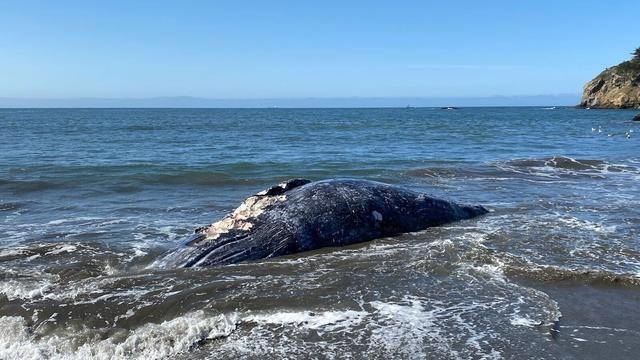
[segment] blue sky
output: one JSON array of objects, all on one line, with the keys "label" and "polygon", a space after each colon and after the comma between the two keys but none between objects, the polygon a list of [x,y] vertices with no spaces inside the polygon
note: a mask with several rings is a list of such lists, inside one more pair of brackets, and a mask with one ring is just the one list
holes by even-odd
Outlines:
[{"label": "blue sky", "polygon": [[640,12],[640,1],[619,1],[609,4],[602,1],[314,1],[40,1],[0,1],[0,97],[130,97],[191,96],[213,98],[348,97],[470,97],[502,95],[579,94],[584,83],[605,68],[630,57],[629,53],[640,45],[637,16]]}]

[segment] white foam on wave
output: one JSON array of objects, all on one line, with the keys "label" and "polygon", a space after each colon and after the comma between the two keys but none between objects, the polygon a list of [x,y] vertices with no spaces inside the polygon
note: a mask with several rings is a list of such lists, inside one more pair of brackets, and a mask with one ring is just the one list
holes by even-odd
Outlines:
[{"label": "white foam on wave", "polygon": [[490,164],[503,171],[519,174],[557,180],[561,177],[566,176],[580,176],[584,175],[600,179],[604,179],[610,176],[628,175],[637,176],[640,170],[636,167],[623,164],[606,162],[607,161],[579,160],[569,157],[561,156],[557,156],[549,159],[514,159],[506,161],[497,161]]},{"label": "white foam on wave", "polygon": [[470,269],[478,273],[483,274],[489,276],[492,280],[497,281],[503,283],[507,282],[504,272],[505,264],[497,259],[493,259],[496,263],[492,264],[472,265],[466,264],[462,268]]},{"label": "white foam on wave", "polygon": [[[5,295],[9,301],[18,299],[29,300],[45,296],[54,286],[59,279],[58,275],[49,274],[35,270],[31,271],[20,270],[22,277],[18,278],[11,278],[0,282],[0,294]],[[5,269],[4,274],[10,274],[16,271],[6,270]]]},{"label": "white foam on wave", "polygon": [[127,223],[129,220],[129,218],[116,218],[118,219],[106,220],[96,225],[97,227],[101,227],[111,225]]},{"label": "white foam on wave", "polygon": [[292,325],[309,329],[317,330],[321,333],[326,331],[330,331],[334,332],[350,328],[359,324],[363,321],[367,314],[363,311],[345,310],[347,311],[328,311],[316,313],[308,311],[292,312],[278,312],[274,313],[250,315],[243,318],[241,322],[274,325]]},{"label": "white foam on wave", "polygon": [[39,337],[31,331],[22,317],[13,316],[0,318],[0,358],[8,360],[49,359],[63,360],[86,359],[158,359],[169,358],[189,350],[200,341],[229,336],[236,328],[236,315],[214,315],[198,310],[159,324],[149,323],[138,328],[119,335],[117,341],[113,337],[102,340],[86,342],[77,347],[77,338],[92,338],[91,334],[77,334],[77,330]]},{"label": "white foam on wave", "polygon": [[28,252],[26,248],[22,247],[23,248],[12,248],[0,250],[0,258],[9,257],[19,256],[27,254]]},{"label": "white foam on wave", "polygon": [[525,316],[520,316],[516,314],[515,314],[511,316],[510,323],[515,326],[523,326],[532,327],[541,325],[540,322]]},{"label": "white foam on wave", "polygon": [[44,225],[58,225],[71,222],[86,221],[100,220],[102,218],[96,217],[74,217],[72,218],[66,218],[54,220],[48,222]]},{"label": "white foam on wave", "polygon": [[[240,317],[236,314],[211,314],[201,310],[192,312],[158,324],[149,323],[132,330],[121,330],[105,339],[90,330],[62,329],[43,335],[29,328],[27,321],[19,316],[0,317],[0,358],[9,360],[46,358],[63,360],[84,359],[156,359],[171,358],[191,350],[203,340],[226,338],[210,355],[216,358],[270,356],[292,356],[308,354],[314,351],[329,357],[375,357],[384,356],[421,359],[428,354],[454,358],[500,359],[502,354],[486,342],[496,334],[470,317],[489,306],[481,303],[448,303],[411,296],[406,296],[398,301],[373,301],[361,304],[360,310],[292,311],[247,313]],[[532,325],[525,315],[522,319],[512,318],[512,325]],[[355,353],[346,353],[341,350],[347,344],[356,345]],[[122,317],[133,316],[132,310]],[[243,332],[236,332],[238,326],[242,326]]]},{"label": "white foam on wave", "polygon": [[406,296],[396,301],[375,301],[360,303],[361,310],[340,310],[316,312],[302,311],[286,311],[245,315],[239,323],[240,329],[226,340],[211,358],[249,357],[253,358],[300,357],[310,354],[320,354],[327,358],[389,358],[420,359],[431,356],[447,358],[501,359],[503,355],[486,341],[494,336],[492,329],[475,323],[475,314],[487,308],[487,304],[473,302],[457,303],[444,303],[440,301],[412,296]]},{"label": "white foam on wave", "polygon": [[72,244],[63,244],[57,246],[52,250],[48,251],[45,255],[55,255],[63,253],[67,253],[76,251],[78,248],[76,245]]},{"label": "white foam on wave", "polygon": [[385,349],[388,354],[401,354],[405,357],[423,353],[424,338],[429,338],[429,342],[436,345],[438,352],[448,352],[455,357],[459,354],[449,346],[438,324],[437,307],[427,310],[424,305],[419,299],[411,298],[406,298],[402,303],[392,303],[377,301],[372,302],[371,306],[375,309],[383,326],[377,327],[372,330],[371,340],[375,347]]},{"label": "white foam on wave", "polygon": [[599,233],[604,234],[610,234],[615,232],[616,228],[614,225],[608,226],[603,225],[603,224],[583,219],[581,219],[571,216],[561,216],[557,214],[556,220],[561,223],[571,228],[577,229],[581,229]]},{"label": "white foam on wave", "polygon": [[[67,284],[60,284],[61,278],[57,275],[35,269],[30,271],[20,270],[20,277],[0,281],[0,294],[6,296],[9,301],[18,299],[28,301],[32,303],[47,301],[71,302],[76,305],[95,303],[108,300],[118,303],[128,303],[134,300],[138,300],[146,294],[165,288],[167,284],[158,284],[158,287],[134,287],[115,290],[110,288],[116,282],[143,276],[145,275],[111,276],[103,276],[87,278]],[[12,274],[11,270],[4,269],[5,274]]]},{"label": "white foam on wave", "polygon": [[443,357],[461,359],[471,358],[486,359],[501,359],[503,355],[486,341],[495,336],[492,330],[474,323],[468,316],[486,308],[487,304],[475,302],[446,304],[438,301],[407,296],[401,302],[372,302],[372,306],[377,310],[375,314],[378,324],[384,325],[373,329],[372,346],[383,349],[388,356],[400,354],[402,358],[413,359],[422,359],[428,354],[432,355],[439,354]]},{"label": "white foam on wave", "polygon": [[[0,359],[81,359],[170,358],[187,351],[203,340],[227,337],[211,355],[217,358],[224,358],[248,356],[254,357],[295,356],[314,352],[350,356],[384,356],[421,359],[428,354],[437,354],[452,358],[499,359],[502,355],[488,341],[496,336],[483,322],[482,318],[475,315],[494,307],[493,303],[475,302],[446,302],[412,296],[407,296],[395,301],[374,301],[360,303],[360,309],[317,311],[284,311],[221,315],[195,311],[158,324],[150,323],[129,331],[124,330],[105,339],[87,330],[59,329],[53,334],[41,335],[29,329],[25,320],[19,317],[0,317]],[[357,346],[353,353],[342,353],[340,349],[346,344],[353,344]],[[515,312],[510,325],[525,325],[523,320],[517,320]],[[121,318],[134,316],[134,311],[127,311]],[[243,331],[233,333],[239,325]],[[525,319],[530,315],[526,313],[521,317]]]}]

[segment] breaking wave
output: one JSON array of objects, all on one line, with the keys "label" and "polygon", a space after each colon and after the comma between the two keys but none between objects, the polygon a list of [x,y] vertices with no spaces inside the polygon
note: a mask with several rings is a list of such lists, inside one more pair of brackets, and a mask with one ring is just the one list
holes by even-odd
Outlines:
[{"label": "breaking wave", "polygon": [[612,163],[601,160],[577,159],[561,156],[556,156],[550,158],[534,159],[518,159],[495,161],[479,166],[455,167],[440,167],[410,170],[405,172],[405,176],[432,178],[467,178],[499,180],[506,180],[515,178],[544,181],[554,179],[581,177],[600,179],[610,175],[621,174],[640,175],[640,170],[636,166]]},{"label": "breaking wave", "polygon": [[[21,360],[49,358],[56,359],[154,359],[170,358],[191,349],[199,343],[204,341],[228,336],[235,330],[235,316],[213,315],[201,310],[189,313],[175,319],[158,323],[148,323],[134,330],[114,329],[108,334],[80,328],[58,329],[54,334],[38,335],[38,329],[30,328],[24,318],[17,316],[0,317],[0,358],[10,360]],[[101,340],[106,335],[110,336]]]}]

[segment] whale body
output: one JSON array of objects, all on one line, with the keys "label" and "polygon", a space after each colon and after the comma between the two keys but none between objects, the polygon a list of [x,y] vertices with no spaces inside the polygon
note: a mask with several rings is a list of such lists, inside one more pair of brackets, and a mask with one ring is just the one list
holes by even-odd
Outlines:
[{"label": "whale body", "polygon": [[208,226],[200,228],[178,247],[161,256],[153,265],[164,268],[213,266],[272,257],[302,252],[320,248],[342,246],[424,229],[485,214],[489,211],[481,206],[463,205],[431,197],[425,194],[400,187],[372,181],[351,179],[334,179],[311,182],[305,179],[291,179],[247,198],[239,207],[219,221]]}]

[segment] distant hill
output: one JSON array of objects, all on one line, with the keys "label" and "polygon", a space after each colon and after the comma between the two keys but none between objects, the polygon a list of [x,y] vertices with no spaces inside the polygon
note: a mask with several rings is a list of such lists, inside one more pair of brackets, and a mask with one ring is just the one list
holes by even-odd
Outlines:
[{"label": "distant hill", "polygon": [[585,85],[580,105],[581,107],[598,108],[640,108],[640,47],[633,52],[634,57],[631,60],[623,62],[605,70]]},{"label": "distant hill", "polygon": [[38,98],[0,98],[0,108],[268,108],[272,107],[291,108],[353,108],[376,107],[441,107],[445,106],[466,107],[499,106],[573,106],[579,101],[579,94],[569,95],[506,96],[478,97],[356,97],[330,98],[283,98],[261,99],[216,99],[192,97],[122,98],[60,98],[56,99]]}]

